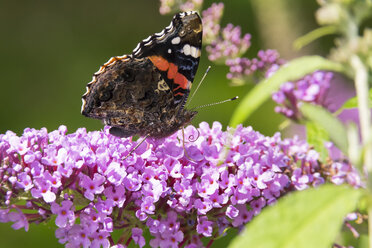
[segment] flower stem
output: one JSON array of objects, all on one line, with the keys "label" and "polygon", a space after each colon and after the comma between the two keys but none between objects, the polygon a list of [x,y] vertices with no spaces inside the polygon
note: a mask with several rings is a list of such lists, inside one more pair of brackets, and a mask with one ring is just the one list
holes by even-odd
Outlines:
[{"label": "flower stem", "polygon": [[[351,65],[355,72],[355,84],[358,103],[358,108],[360,124],[362,140],[363,145],[364,149],[363,160],[363,166],[365,171],[367,171],[367,188],[371,195],[372,189],[372,148],[370,144],[369,140],[371,136],[370,130],[371,126],[371,120],[370,111],[368,107],[368,74],[366,68],[358,56],[355,55],[350,58]],[[372,248],[372,206],[369,206],[368,213],[368,231],[370,239],[369,240],[369,247]]]},{"label": "flower stem", "polygon": [[[368,107],[369,103],[368,102],[368,91],[369,93],[368,84],[368,74],[366,68],[358,56],[355,55],[350,58],[351,65],[355,72],[355,83],[356,91],[358,102],[358,107],[360,123],[362,139],[362,141],[365,151],[363,161],[364,166],[368,173],[368,174],[372,174],[372,151],[369,140],[371,136],[370,127],[371,129],[371,120],[370,111]],[[369,185],[369,188],[372,192],[371,187],[372,185]]]},{"label": "flower stem", "polygon": [[369,248],[371,248],[372,246],[372,238],[371,240],[372,234],[372,207],[369,207],[368,212],[368,230],[369,244]]},{"label": "flower stem", "polygon": [[206,248],[210,248],[214,241],[212,238],[208,243],[206,247]]}]

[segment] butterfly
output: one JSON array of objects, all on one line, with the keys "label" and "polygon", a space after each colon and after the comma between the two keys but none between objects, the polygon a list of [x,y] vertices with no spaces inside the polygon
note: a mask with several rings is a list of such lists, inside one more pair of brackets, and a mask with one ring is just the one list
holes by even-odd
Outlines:
[{"label": "butterfly", "polygon": [[113,57],[106,63],[100,67],[99,71],[94,74],[91,82],[87,84],[87,91],[82,97],[83,103],[81,113],[85,116],[102,120],[105,125],[109,125],[111,134],[120,137],[129,137],[135,135],[158,138],[167,137],[189,123],[198,112],[187,110],[185,106],[199,64],[202,42],[202,22],[200,16],[194,11],[175,14],[170,25],[158,33],[152,35],[140,42],[130,55]]}]

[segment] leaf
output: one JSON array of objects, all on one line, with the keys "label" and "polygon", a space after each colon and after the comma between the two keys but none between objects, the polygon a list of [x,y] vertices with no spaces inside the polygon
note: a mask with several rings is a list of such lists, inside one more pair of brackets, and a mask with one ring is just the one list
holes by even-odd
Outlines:
[{"label": "leaf", "polygon": [[270,97],[273,92],[277,91],[284,82],[295,80],[315,71],[318,70],[339,71],[343,71],[343,67],[342,65],[323,58],[319,56],[307,56],[293,60],[286,65],[283,66],[270,77],[262,81],[250,91],[248,93],[242,100],[234,112],[229,125],[234,128],[239,124],[244,122],[254,111]]},{"label": "leaf", "polygon": [[325,146],[325,142],[329,141],[329,136],[327,132],[323,127],[318,124],[314,122],[308,121],[310,122],[306,122],[306,128],[307,142],[314,147],[315,150],[320,154],[320,158],[321,162],[325,162],[327,157],[328,157],[328,150]]},{"label": "leaf", "polygon": [[[357,108],[358,106],[357,97],[355,97],[357,96],[353,97],[347,100],[343,105],[341,109],[348,109]],[[372,108],[372,89],[370,89],[369,92],[369,104],[368,102],[369,108]]]},{"label": "leaf", "polygon": [[327,248],[331,246],[341,228],[345,215],[355,209],[358,199],[361,195],[362,189],[354,189],[345,186],[327,185],[293,193],[284,197],[274,206],[269,207],[257,216],[250,224],[246,225],[246,229],[236,238],[232,242],[228,248],[256,247],[265,248],[270,248],[274,247],[279,248],[315,248]]},{"label": "leaf", "polygon": [[303,103],[300,110],[305,117],[309,120],[318,124],[327,131],[330,138],[334,143],[344,154],[348,154],[348,146],[347,133],[346,129],[342,123],[328,111],[321,107],[305,103]]},{"label": "leaf", "polygon": [[336,26],[324,26],[319,28],[318,28],[300,37],[294,41],[293,45],[296,50],[300,50],[303,47],[307,45],[313,41],[323,36],[337,33],[337,29],[338,30]]}]

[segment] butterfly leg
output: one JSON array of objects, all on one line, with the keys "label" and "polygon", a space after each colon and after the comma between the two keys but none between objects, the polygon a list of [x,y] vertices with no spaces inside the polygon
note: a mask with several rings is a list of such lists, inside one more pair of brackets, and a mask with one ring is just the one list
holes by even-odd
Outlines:
[{"label": "butterfly leg", "polygon": [[139,147],[149,136],[150,135],[147,135],[139,142],[138,143],[135,147],[131,149],[129,153],[122,159],[125,160]]}]

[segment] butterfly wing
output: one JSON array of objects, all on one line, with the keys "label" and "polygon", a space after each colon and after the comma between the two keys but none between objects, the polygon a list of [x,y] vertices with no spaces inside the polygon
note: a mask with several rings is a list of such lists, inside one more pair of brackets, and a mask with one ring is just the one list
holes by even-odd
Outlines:
[{"label": "butterfly wing", "polygon": [[186,101],[198,67],[201,52],[202,40],[202,21],[198,14],[193,11],[180,13],[175,15],[170,25],[161,32],[148,37],[137,45],[132,54],[134,58],[148,57],[159,71],[173,93],[174,97],[175,103],[183,105]]}]

